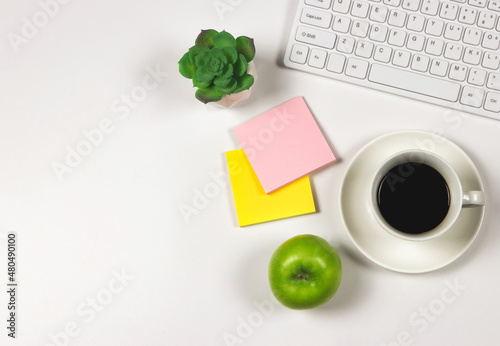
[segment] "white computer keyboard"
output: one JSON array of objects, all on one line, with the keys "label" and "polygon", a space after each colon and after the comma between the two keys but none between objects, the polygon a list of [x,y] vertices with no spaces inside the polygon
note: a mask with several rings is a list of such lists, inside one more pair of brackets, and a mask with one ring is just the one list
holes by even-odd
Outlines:
[{"label": "white computer keyboard", "polygon": [[500,120],[500,0],[458,0],[450,1],[428,0],[300,0],[283,63],[288,67],[397,94],[467,112]]}]

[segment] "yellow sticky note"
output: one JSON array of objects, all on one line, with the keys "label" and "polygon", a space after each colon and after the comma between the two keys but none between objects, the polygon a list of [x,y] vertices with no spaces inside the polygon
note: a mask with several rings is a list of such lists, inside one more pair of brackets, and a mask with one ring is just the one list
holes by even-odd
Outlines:
[{"label": "yellow sticky note", "polygon": [[237,150],[226,152],[226,156],[230,177],[239,225],[243,226],[311,213],[316,212],[309,177],[306,176],[270,194],[266,194],[243,150],[244,149]]}]

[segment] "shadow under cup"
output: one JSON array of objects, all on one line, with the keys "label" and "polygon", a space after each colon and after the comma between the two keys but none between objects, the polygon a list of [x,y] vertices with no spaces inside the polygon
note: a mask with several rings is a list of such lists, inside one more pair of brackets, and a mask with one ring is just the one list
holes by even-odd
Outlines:
[{"label": "shadow under cup", "polygon": [[480,191],[470,191],[464,192],[457,174],[445,160],[435,154],[425,151],[412,150],[398,153],[386,160],[377,172],[372,182],[372,196],[371,207],[373,214],[381,226],[392,235],[408,240],[426,240],[434,238],[449,230],[459,216],[462,207],[468,207],[484,205],[484,193]]}]

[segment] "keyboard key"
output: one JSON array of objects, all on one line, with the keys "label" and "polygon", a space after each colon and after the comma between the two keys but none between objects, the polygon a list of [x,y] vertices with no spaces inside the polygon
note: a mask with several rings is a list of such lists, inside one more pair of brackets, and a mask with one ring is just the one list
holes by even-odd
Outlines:
[{"label": "keyboard key", "polygon": [[484,85],[486,78],[486,71],[480,69],[474,68],[470,70],[470,73],[468,79],[468,83],[472,84],[473,85],[480,86]]},{"label": "keyboard key", "polygon": [[500,55],[493,53],[489,52],[485,52],[484,56],[483,54],[483,59],[482,66],[486,68],[496,70],[499,68],[500,64]]},{"label": "keyboard key", "polygon": [[500,1],[493,0],[488,2],[488,9],[498,12],[500,12]]},{"label": "keyboard key", "polygon": [[331,0],[305,0],[305,2],[308,6],[309,5],[320,8],[326,9],[330,8],[331,2]]},{"label": "keyboard key", "polygon": [[349,54],[353,52],[356,40],[349,36],[340,36],[338,42],[337,46],[337,50],[340,52],[347,53]]},{"label": "keyboard key", "polygon": [[333,11],[340,13],[347,14],[349,11],[351,0],[334,0],[333,7]]},{"label": "keyboard key", "polygon": [[403,0],[403,4],[402,5],[403,9],[404,9],[412,11],[417,11],[419,7],[420,3],[421,0]]},{"label": "keyboard key", "polygon": [[355,55],[361,57],[366,58],[370,58],[372,54],[374,46],[374,44],[368,41],[365,41],[362,40],[358,41],[355,53]]},{"label": "keyboard key", "polygon": [[394,29],[392,29],[389,34],[389,36],[388,43],[395,46],[402,47],[404,46],[406,38],[406,32],[402,30]]},{"label": "keyboard key", "polygon": [[481,11],[479,15],[479,18],[477,23],[478,27],[484,28],[487,29],[493,29],[495,25],[496,18],[497,18],[496,14],[489,12],[485,11]]},{"label": "keyboard key", "polygon": [[337,73],[341,73],[343,70],[346,58],[342,55],[334,53],[331,53],[330,56],[327,67],[327,70],[333,72]]},{"label": "keyboard key", "polygon": [[434,59],[431,64],[430,70],[429,72],[434,75],[442,77],[446,76],[447,74],[449,63],[446,61],[438,59]]},{"label": "keyboard key", "polygon": [[334,21],[332,28],[335,31],[343,33],[348,33],[351,20],[351,19],[347,17],[337,15],[339,16],[335,16]]},{"label": "keyboard key", "polygon": [[291,51],[290,60],[297,63],[301,64],[305,64],[307,57],[309,49],[307,46],[302,45],[298,44],[294,44],[292,49]]},{"label": "keyboard key", "polygon": [[484,38],[483,36],[482,46],[489,49],[493,50],[497,50],[500,46],[500,34],[498,33],[491,32],[489,33],[485,33]]},{"label": "keyboard key", "polygon": [[370,20],[381,23],[385,22],[388,12],[388,8],[380,5],[373,5],[371,9],[370,16]]},{"label": "keyboard key", "polygon": [[455,64],[452,64],[450,68],[449,77],[450,79],[462,82],[465,81],[468,70],[466,66],[454,63]]},{"label": "keyboard key", "polygon": [[421,35],[415,34],[409,34],[408,39],[407,48],[411,50],[418,51],[422,51],[425,41],[425,37]]},{"label": "keyboard key", "polygon": [[444,53],[444,57],[448,59],[455,60],[457,61],[461,59],[464,47],[462,45],[455,43],[451,43],[451,42],[446,44],[445,52]]},{"label": "keyboard key", "polygon": [[441,36],[442,32],[443,32],[444,22],[440,20],[434,19],[433,20],[432,18],[428,20],[425,32],[430,35],[437,36]]},{"label": "keyboard key", "polygon": [[372,82],[428,96],[453,102],[457,102],[460,89],[460,84],[437,78],[383,65],[373,64],[368,79]]},{"label": "keyboard key", "polygon": [[425,14],[433,16],[437,15],[440,3],[439,0],[423,0],[423,2],[421,10],[422,13]]},{"label": "keyboard key", "polygon": [[366,18],[368,14],[369,8],[370,5],[366,2],[365,1],[355,0],[353,4],[351,12],[352,16],[360,18]]},{"label": "keyboard key", "polygon": [[464,53],[463,61],[468,64],[474,65],[478,65],[479,64],[481,60],[482,52],[481,50],[475,48],[467,47]]},{"label": "keyboard key", "polygon": [[309,66],[320,69],[324,68],[327,56],[327,52],[323,50],[317,49],[312,49],[311,52],[309,59]]},{"label": "keyboard key", "polygon": [[477,7],[484,8],[486,5],[486,0],[470,0],[468,1],[469,5]]},{"label": "keyboard key", "polygon": [[457,41],[461,40],[462,35],[464,30],[464,27],[460,25],[453,23],[447,23],[446,28],[444,33],[444,37],[451,40]]},{"label": "keyboard key", "polygon": [[500,74],[496,73],[490,73],[488,79],[487,83],[487,87],[494,90],[500,91]]},{"label": "keyboard key", "polygon": [[303,26],[299,26],[296,35],[295,40],[301,42],[306,43],[318,46],[325,48],[332,49],[335,43],[336,39],[336,35],[333,33],[310,28]]},{"label": "keyboard key", "polygon": [[369,23],[364,21],[356,20],[353,23],[351,30],[351,34],[354,36],[363,38],[367,36],[369,28]]},{"label": "keyboard key", "polygon": [[409,63],[411,58],[411,54],[407,51],[400,50],[396,50],[393,57],[393,64],[396,66],[403,67],[405,68],[409,66]]},{"label": "keyboard key", "polygon": [[466,86],[463,88],[462,95],[460,101],[463,105],[465,105],[477,108],[481,107],[481,106],[483,102],[485,92],[481,89]]},{"label": "keyboard key", "polygon": [[390,61],[392,53],[392,48],[391,48],[387,46],[380,45],[376,47],[374,56],[374,60],[381,62],[387,63]]},{"label": "keyboard key", "polygon": [[489,111],[496,112],[496,113],[500,112],[500,94],[492,92],[488,92],[486,96],[486,100],[483,108]]},{"label": "keyboard key", "polygon": [[372,40],[378,42],[384,42],[386,39],[388,30],[387,26],[374,24],[371,29],[369,37]]},{"label": "keyboard key", "polygon": [[366,77],[369,64],[366,60],[362,60],[355,58],[349,58],[346,69],[345,74],[352,77],[360,79],[365,79]]},{"label": "keyboard key", "polygon": [[409,16],[408,20],[407,27],[409,30],[421,32],[423,30],[425,23],[425,17],[418,15],[413,15],[413,14]]},{"label": "keyboard key", "polygon": [[400,0],[384,0],[383,3],[390,6],[399,7],[400,3]]},{"label": "keyboard key", "polygon": [[323,28],[329,28],[333,15],[330,13],[313,9],[305,8],[304,7],[300,20],[302,23],[311,25]]},{"label": "keyboard key", "polygon": [[398,27],[402,27],[405,25],[406,19],[406,12],[399,10],[391,10],[389,16],[388,20],[388,24],[394,26]]},{"label": "keyboard key", "polygon": [[457,4],[443,2],[443,5],[441,7],[440,14],[439,16],[444,19],[450,20],[454,20],[457,16],[459,8]]},{"label": "keyboard key", "polygon": [[426,72],[428,68],[430,60],[429,56],[415,54],[417,55],[414,55],[411,67],[413,70],[421,72]]},{"label": "keyboard key", "polygon": [[432,39],[428,39],[426,47],[425,52],[432,55],[439,56],[442,54],[444,43],[442,40],[436,39],[430,38]]},{"label": "keyboard key", "polygon": [[477,10],[472,8],[466,7],[462,7],[458,18],[459,22],[471,25],[475,23],[478,12]]},{"label": "keyboard key", "polygon": [[480,30],[472,28],[467,28],[464,35],[463,42],[472,45],[479,45],[481,39],[482,33]]}]

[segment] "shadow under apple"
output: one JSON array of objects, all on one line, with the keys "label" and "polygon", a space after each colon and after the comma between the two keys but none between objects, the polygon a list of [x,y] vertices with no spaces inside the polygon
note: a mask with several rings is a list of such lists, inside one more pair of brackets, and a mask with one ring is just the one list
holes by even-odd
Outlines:
[{"label": "shadow under apple", "polygon": [[315,309],[313,309],[320,313],[328,313],[330,314],[343,309],[353,309],[357,306],[361,306],[370,295],[370,283],[364,281],[362,277],[368,277],[368,275],[363,275],[364,270],[370,270],[365,266],[360,266],[358,256],[350,249],[342,245],[337,245],[333,246],[337,250],[342,262],[342,281],[336,293],[331,300]]}]

